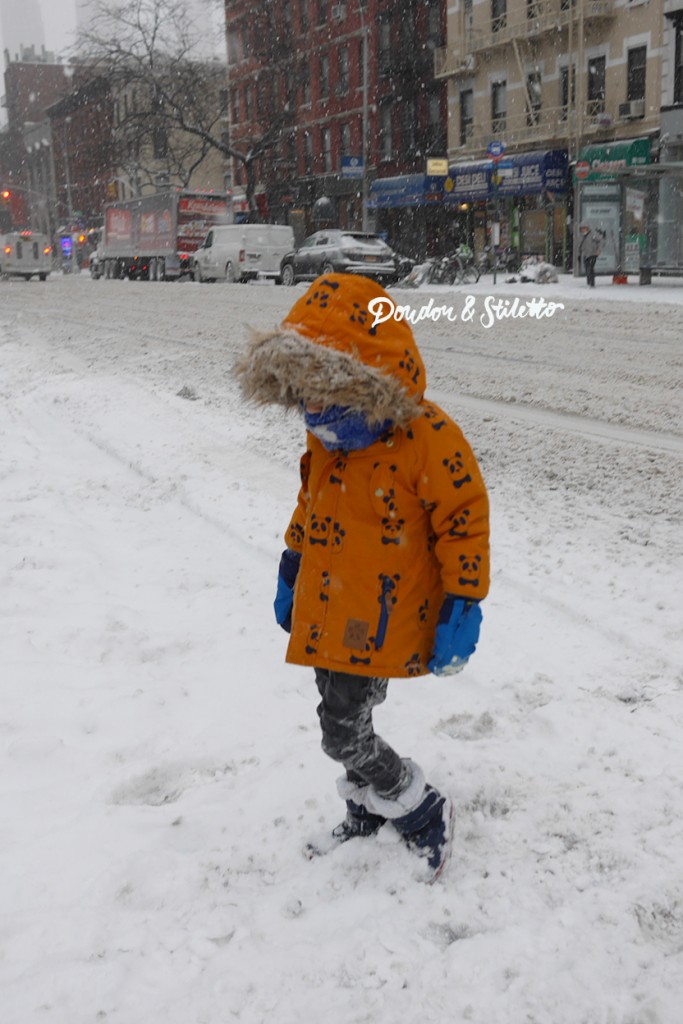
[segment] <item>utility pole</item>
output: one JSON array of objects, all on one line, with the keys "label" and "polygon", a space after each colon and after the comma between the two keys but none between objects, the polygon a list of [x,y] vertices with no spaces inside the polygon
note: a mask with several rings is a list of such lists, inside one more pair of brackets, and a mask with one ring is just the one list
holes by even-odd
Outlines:
[{"label": "utility pole", "polygon": [[68,127],[71,122],[71,117],[67,115],[65,118],[63,134],[65,179],[67,202],[67,211],[69,222],[69,231],[73,231],[73,225],[74,213],[73,208],[68,147]]},{"label": "utility pole", "polygon": [[362,34],[362,191],[362,228],[363,232],[368,232],[368,211],[369,191],[368,168],[368,75],[369,69],[368,36],[369,28],[365,20],[365,15],[367,0],[358,0]]}]

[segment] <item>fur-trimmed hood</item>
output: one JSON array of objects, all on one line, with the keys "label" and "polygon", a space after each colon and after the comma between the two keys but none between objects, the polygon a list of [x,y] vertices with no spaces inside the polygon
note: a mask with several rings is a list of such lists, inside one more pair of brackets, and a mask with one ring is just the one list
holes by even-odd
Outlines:
[{"label": "fur-trimmed hood", "polygon": [[377,283],[366,278],[332,273],[318,278],[295,304],[280,328],[268,333],[253,334],[244,354],[235,367],[245,398],[264,404],[276,403],[286,407],[297,407],[303,400],[322,404],[324,409],[334,405],[346,406],[362,413],[371,426],[389,420],[397,426],[404,427],[421,412],[420,406],[425,386],[424,366],[408,323],[391,319],[375,326],[367,305],[373,299],[390,297]]}]

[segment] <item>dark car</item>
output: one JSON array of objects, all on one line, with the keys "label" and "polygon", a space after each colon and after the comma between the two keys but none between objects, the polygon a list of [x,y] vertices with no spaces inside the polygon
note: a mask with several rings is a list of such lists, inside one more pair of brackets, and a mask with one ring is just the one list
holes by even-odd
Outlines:
[{"label": "dark car", "polygon": [[369,233],[332,229],[319,231],[305,239],[300,248],[285,255],[281,262],[281,278],[284,285],[292,285],[301,280],[312,280],[323,273],[352,273],[364,275],[383,283],[394,283],[398,276],[396,254],[379,236]]}]

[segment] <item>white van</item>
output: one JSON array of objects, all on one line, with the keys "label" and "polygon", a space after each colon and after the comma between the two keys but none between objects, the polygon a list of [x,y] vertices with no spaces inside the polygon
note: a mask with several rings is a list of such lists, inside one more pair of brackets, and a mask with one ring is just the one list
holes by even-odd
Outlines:
[{"label": "white van", "polygon": [[28,280],[33,276],[38,276],[41,281],[45,281],[52,268],[52,248],[47,235],[29,231],[22,231],[0,235],[0,275],[17,276],[23,277]]},{"label": "white van", "polygon": [[284,255],[294,249],[293,229],[289,226],[269,224],[232,224],[212,227],[198,250],[194,254],[194,276],[196,281],[243,281],[254,278],[271,278],[280,283],[280,264]]}]

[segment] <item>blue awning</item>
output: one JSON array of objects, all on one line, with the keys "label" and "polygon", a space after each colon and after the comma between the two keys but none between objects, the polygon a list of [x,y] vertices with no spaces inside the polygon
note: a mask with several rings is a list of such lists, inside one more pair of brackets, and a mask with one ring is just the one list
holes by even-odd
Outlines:
[{"label": "blue awning", "polygon": [[547,191],[559,193],[568,191],[568,155],[566,150],[547,151],[516,155],[509,160],[511,166],[505,167],[506,159],[500,160],[499,170],[503,171],[498,189],[499,196],[512,196],[538,194]]},{"label": "blue awning", "polygon": [[444,202],[449,203],[458,203],[467,201],[486,200],[492,192],[491,177],[494,162],[490,160],[480,162],[453,166],[449,168],[449,174],[445,185]]},{"label": "blue awning", "polygon": [[551,150],[505,156],[495,165],[492,160],[451,166],[446,182],[444,199],[447,204],[490,199],[497,195],[501,198],[537,194],[547,191],[555,193],[567,192],[568,185],[568,155],[566,150]]},{"label": "blue awning", "polygon": [[388,178],[379,178],[372,182],[368,206],[372,208],[394,208],[415,206],[442,202],[444,177],[433,177],[420,174],[412,174]]}]

